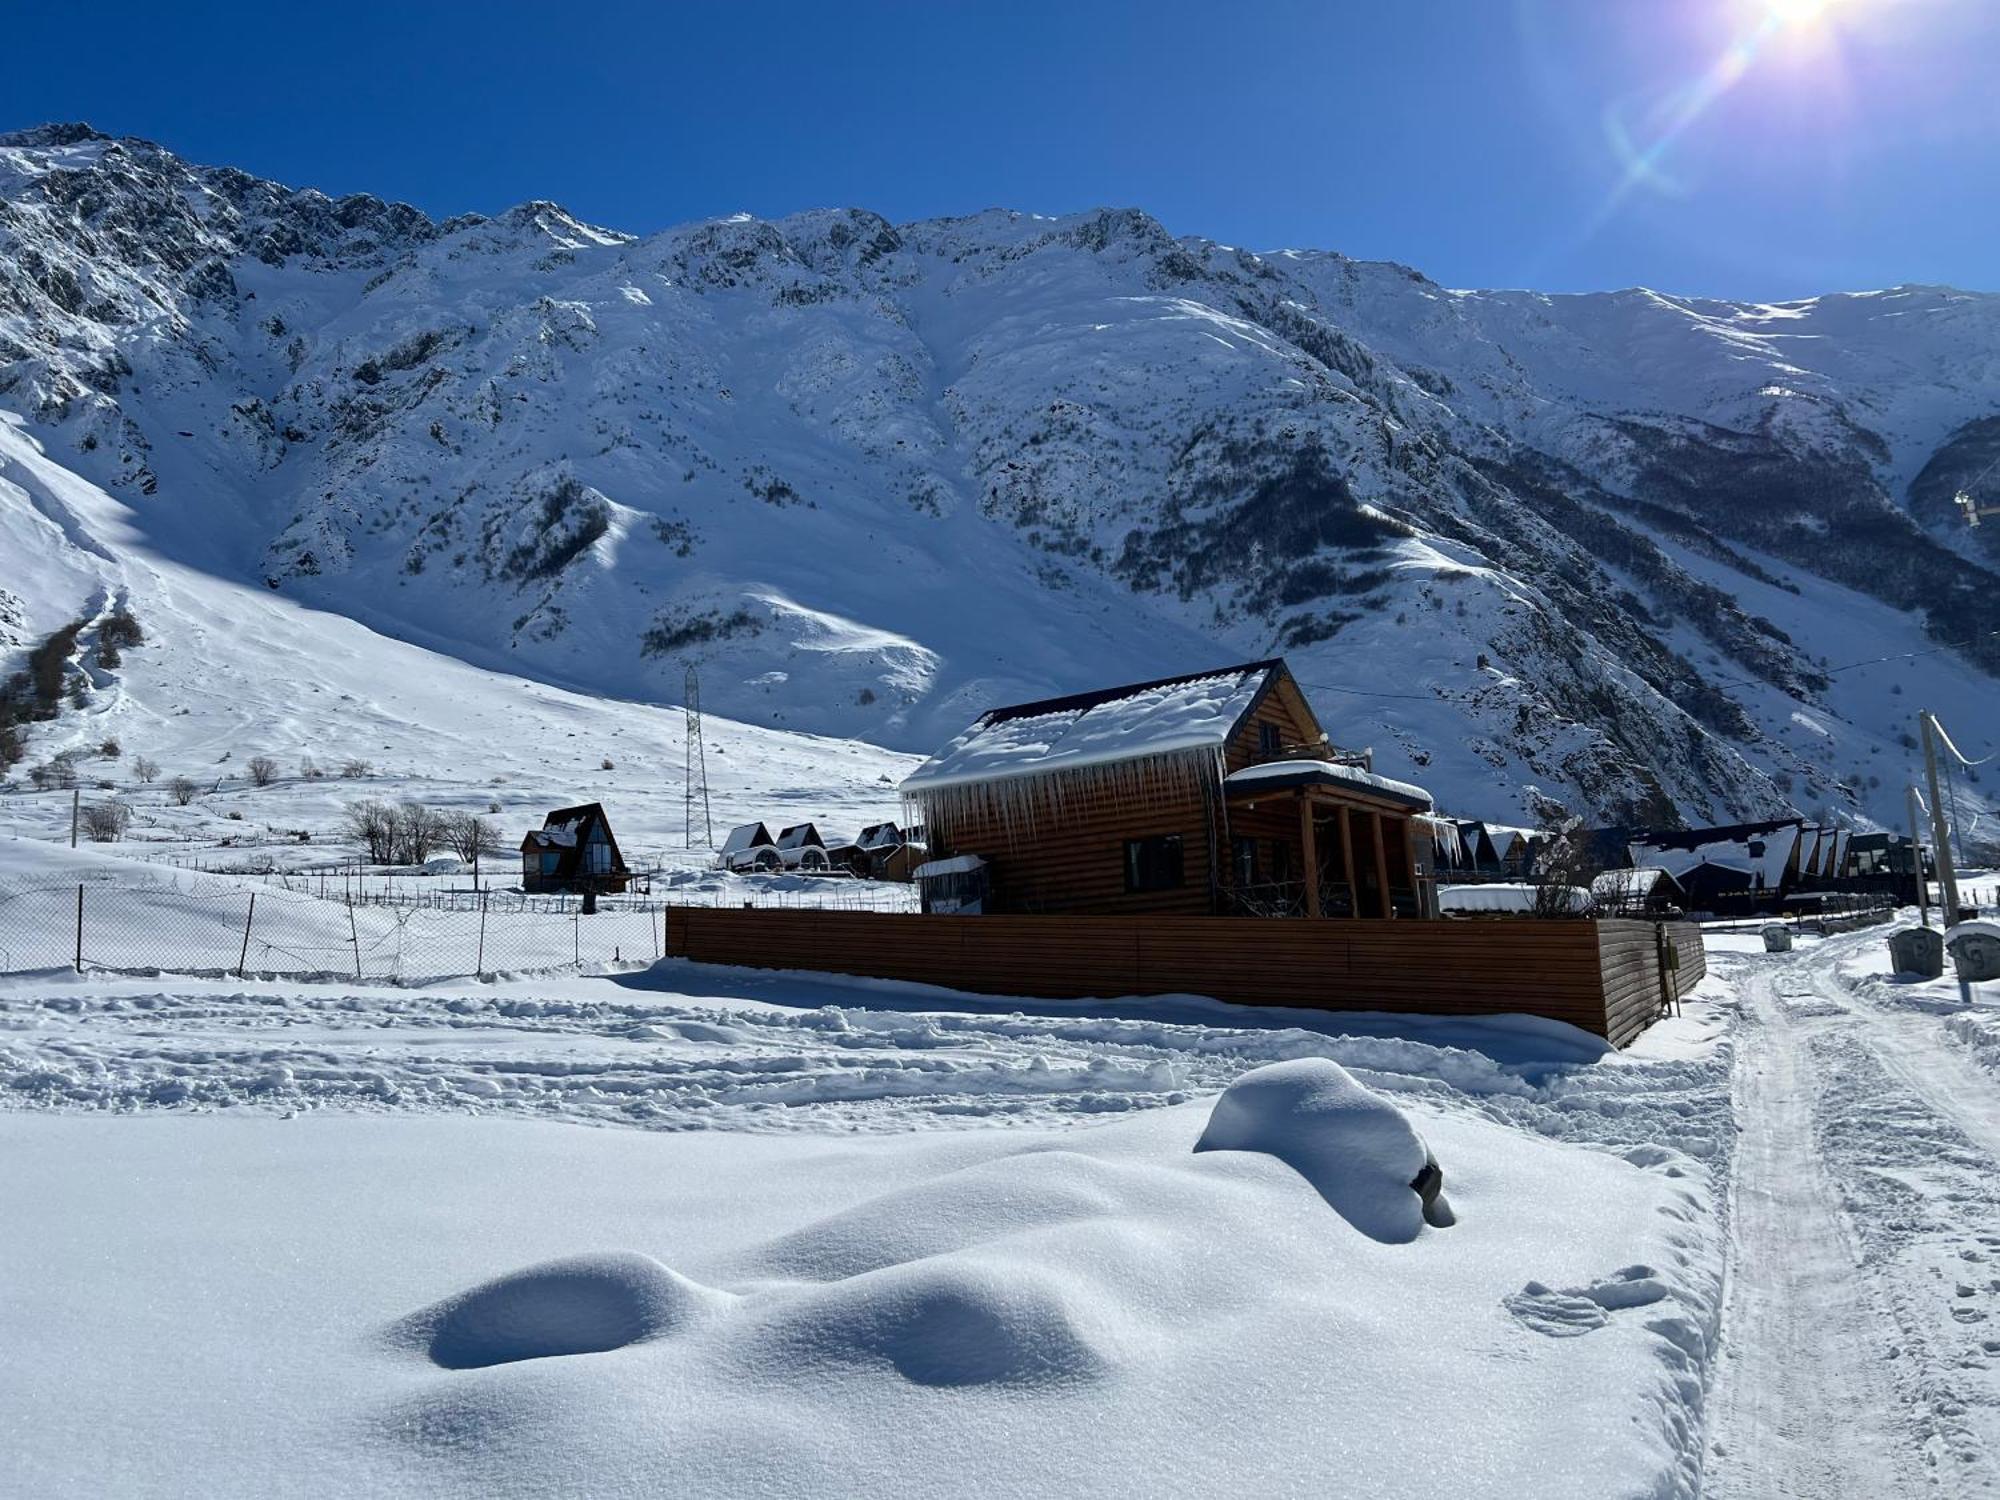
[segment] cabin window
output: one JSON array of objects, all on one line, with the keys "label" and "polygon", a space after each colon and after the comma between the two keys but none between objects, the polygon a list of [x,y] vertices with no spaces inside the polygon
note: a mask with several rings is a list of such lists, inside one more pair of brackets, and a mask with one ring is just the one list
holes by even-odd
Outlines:
[{"label": "cabin window", "polygon": [[587,874],[606,875],[611,872],[611,852],[608,841],[601,828],[594,829],[585,847],[584,868]]},{"label": "cabin window", "polygon": [[1239,887],[1245,888],[1257,884],[1257,842],[1254,838],[1239,837],[1232,839],[1232,858],[1234,883]]},{"label": "cabin window", "polygon": [[541,872],[545,875],[552,875],[558,872],[560,861],[560,853],[552,850],[541,853]]},{"label": "cabin window", "polygon": [[1280,728],[1277,724],[1261,720],[1258,725],[1258,750],[1260,755],[1268,757],[1280,755],[1282,749],[1282,738]]},{"label": "cabin window", "polygon": [[1269,865],[1270,877],[1273,882],[1283,884],[1293,879],[1291,846],[1282,839],[1271,839],[1269,850]]},{"label": "cabin window", "polygon": [[1183,841],[1180,835],[1163,835],[1125,841],[1125,888],[1128,893],[1152,892],[1180,888],[1184,883]]}]

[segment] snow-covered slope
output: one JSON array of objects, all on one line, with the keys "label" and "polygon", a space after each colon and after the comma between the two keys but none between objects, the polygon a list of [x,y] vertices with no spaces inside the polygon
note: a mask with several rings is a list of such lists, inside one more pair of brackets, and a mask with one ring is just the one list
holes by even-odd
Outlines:
[{"label": "snow-covered slope", "polygon": [[1285,652],[1340,742],[1375,745],[1381,770],[1431,785],[1448,807],[1501,817],[1555,797],[1606,818],[1747,817],[1790,806],[1892,820],[1908,757],[1899,737],[1921,702],[1979,746],[2000,738],[1999,642],[1860,673],[1829,669],[2000,629],[2000,578],[1950,526],[1937,493],[1987,449],[1980,425],[2000,404],[2000,299],[1923,288],[1769,308],[1679,301],[1641,292],[1578,299],[1444,291],[1412,271],[1313,253],[1262,256],[1167,233],[1142,213],[988,214],[897,226],[860,210],[710,222],[639,239],[581,224],[550,203],[436,223],[404,206],[296,191],[70,126],[0,137],[0,404],[31,422],[50,466],[131,507],[118,536],[73,520],[0,469],[0,527],[52,527],[29,587],[1,577],[0,626],[24,643],[92,606],[102,567],[135,556],[358,621],[374,632],[561,688],[646,702],[677,701],[684,662],[699,659],[708,706],[742,720],[928,751],[989,704]]}]

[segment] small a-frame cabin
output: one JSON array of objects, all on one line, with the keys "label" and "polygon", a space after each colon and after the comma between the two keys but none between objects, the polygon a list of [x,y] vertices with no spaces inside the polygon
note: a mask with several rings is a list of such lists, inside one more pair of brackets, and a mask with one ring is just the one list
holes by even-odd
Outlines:
[{"label": "small a-frame cabin", "polygon": [[522,889],[529,893],[617,893],[625,890],[630,878],[602,805],[595,803],[550,811],[542,828],[528,832],[521,847],[523,864]]},{"label": "small a-frame cabin", "polygon": [[975,897],[953,892],[958,908],[989,912],[1221,914],[1410,917],[1432,913],[1430,796],[1420,788],[1372,774],[1361,758],[1336,753],[1284,661],[1276,659],[990,710],[905,781],[901,790],[911,817],[926,825],[931,864],[958,870],[973,856],[984,888]]},{"label": "small a-frame cabin", "polygon": [[782,865],[775,841],[766,824],[760,821],[737,826],[729,834],[715,861],[717,868],[734,872],[775,871]]}]

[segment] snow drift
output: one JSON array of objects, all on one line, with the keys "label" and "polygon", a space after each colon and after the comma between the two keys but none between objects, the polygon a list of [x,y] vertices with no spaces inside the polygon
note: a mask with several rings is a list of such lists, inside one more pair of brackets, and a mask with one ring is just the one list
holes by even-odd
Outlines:
[{"label": "snow drift", "polygon": [[1391,1244],[1415,1240],[1425,1224],[1446,1228],[1454,1222],[1435,1157],[1400,1107],[1364,1087],[1338,1064],[1326,1058],[1303,1058],[1255,1068],[1234,1081],[1218,1100],[1194,1151],[1254,1151],[1271,1155],[1296,1170],[1342,1218],[1365,1236]]}]

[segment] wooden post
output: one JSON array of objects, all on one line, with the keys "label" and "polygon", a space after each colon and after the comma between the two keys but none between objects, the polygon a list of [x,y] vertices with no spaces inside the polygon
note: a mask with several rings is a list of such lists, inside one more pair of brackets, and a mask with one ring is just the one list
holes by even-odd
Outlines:
[{"label": "wooden post", "polygon": [[1339,831],[1343,865],[1343,877],[1350,890],[1350,918],[1360,917],[1358,882],[1354,856],[1349,808],[1342,806],[1338,810]]},{"label": "wooden post", "polygon": [[483,892],[480,896],[478,932],[475,965],[475,973],[483,973],[483,950],[484,934],[486,923],[487,901]]},{"label": "wooden post", "polygon": [[350,935],[353,948],[355,963],[355,976],[358,982],[362,976],[362,966],[358,943],[358,930],[354,914],[354,903],[351,896],[348,903],[348,908],[350,919]]},{"label": "wooden post", "polygon": [[1407,873],[1411,883],[1411,890],[1416,906],[1416,914],[1420,919],[1430,914],[1425,909],[1422,883],[1419,877],[1416,829],[1415,817],[1405,816],[1403,820],[1404,846]]},{"label": "wooden post", "polygon": [[1323,911],[1313,803],[1304,793],[1300,793],[1299,799],[1306,902],[1306,912],[1309,918],[1321,918]]},{"label": "wooden post", "polygon": [[78,845],[78,835],[80,816],[80,787],[73,788],[72,819],[70,834],[70,848],[75,849]]},{"label": "wooden post", "polygon": [[1370,814],[1374,860],[1378,883],[1380,904],[1380,915],[1385,919],[1393,916],[1388,880],[1385,843],[1382,825],[1382,814],[1378,811]]},{"label": "wooden post", "polygon": [[77,892],[75,944],[75,971],[81,975],[83,969],[83,931],[84,885],[80,883]]},{"label": "wooden post", "polygon": [[239,980],[244,977],[247,964],[247,950],[254,919],[255,891],[250,893],[245,928],[239,958],[237,973]]}]

